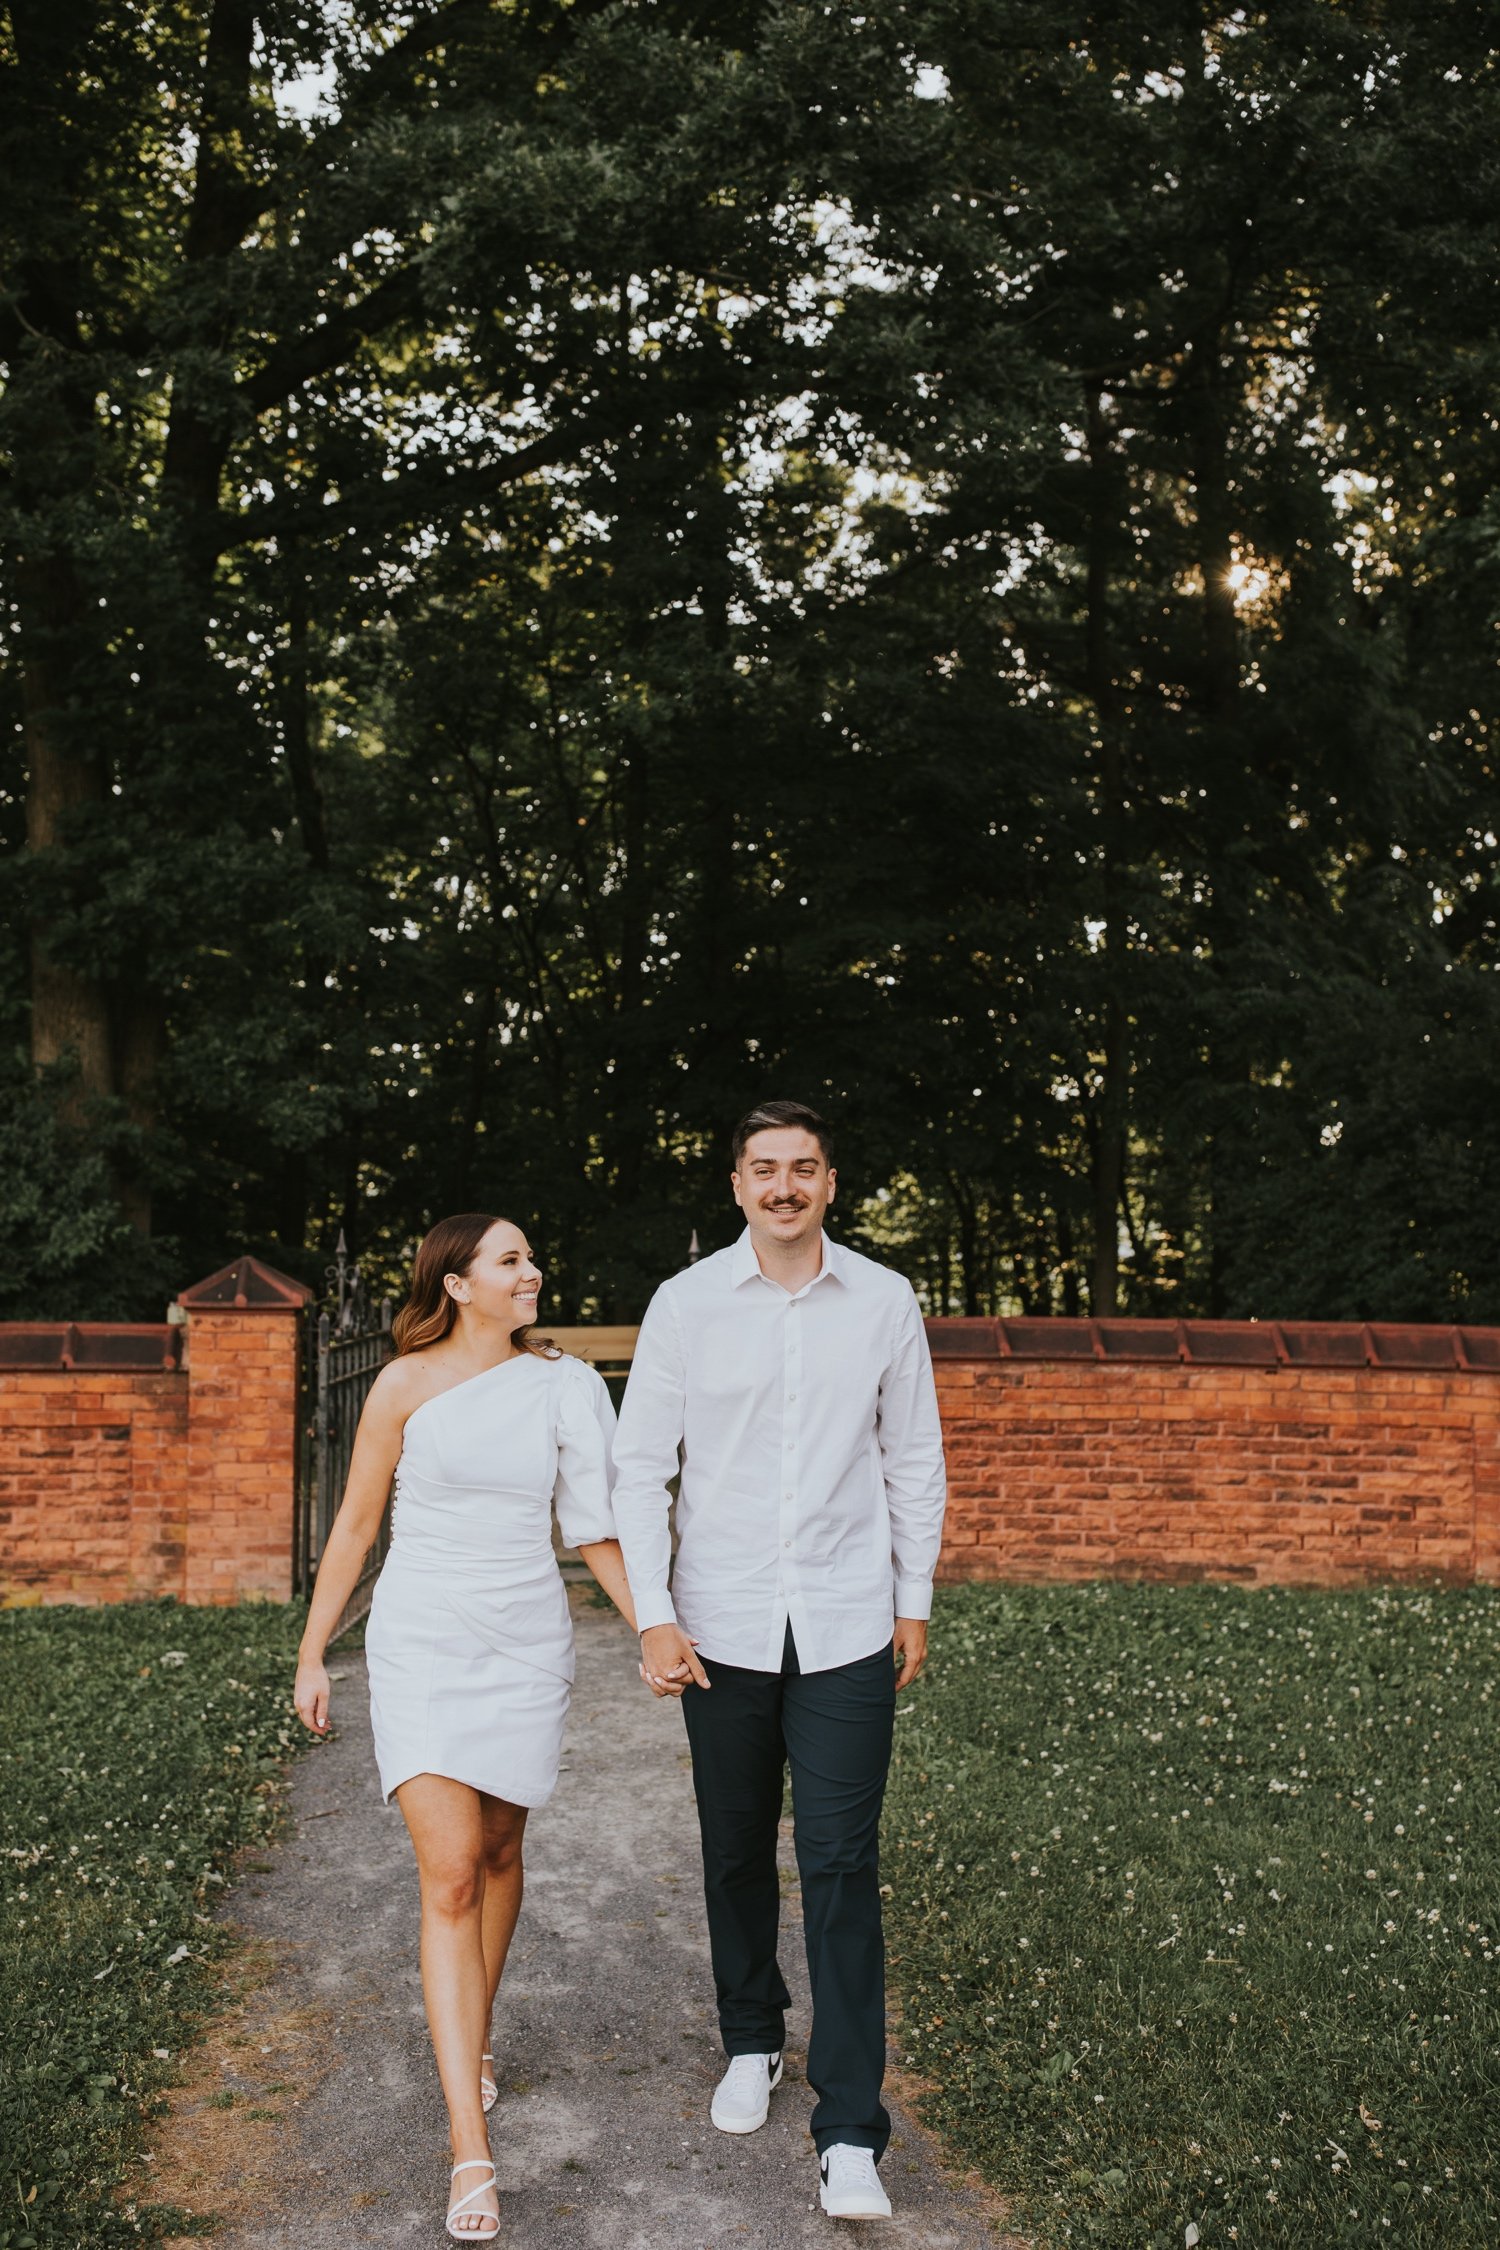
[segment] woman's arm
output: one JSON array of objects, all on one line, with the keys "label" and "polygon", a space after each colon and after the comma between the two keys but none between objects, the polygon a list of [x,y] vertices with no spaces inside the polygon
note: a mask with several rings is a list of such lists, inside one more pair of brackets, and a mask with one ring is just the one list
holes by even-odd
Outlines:
[{"label": "woman's arm", "polygon": [[633,1630],[637,1624],[621,1547],[617,1539],[579,1544],[576,1550],[594,1578]]},{"label": "woman's arm", "polygon": [[558,1371],[561,1388],[557,1420],[558,1471],[553,1500],[563,1543],[578,1553],[595,1580],[634,1629],[634,1607],[610,1499],[610,1444],[615,1428],[615,1413],[605,1384],[595,1369],[575,1360]]},{"label": "woman's arm", "polygon": [[323,1733],[328,1727],[329,1683],[324,1661],[327,1643],[359,1579],[366,1556],[378,1533],[402,1445],[404,1423],[413,1403],[405,1370],[396,1363],[381,1372],[368,1395],[358,1426],[344,1496],[324,1549],[299,1650],[294,1699],[298,1714],[313,1731]]}]

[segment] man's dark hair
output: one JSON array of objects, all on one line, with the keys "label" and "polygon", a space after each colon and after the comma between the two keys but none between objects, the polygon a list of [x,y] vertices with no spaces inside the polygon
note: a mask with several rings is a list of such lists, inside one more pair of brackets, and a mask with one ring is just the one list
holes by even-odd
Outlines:
[{"label": "man's dark hair", "polygon": [[734,1130],[732,1141],[734,1168],[739,1171],[748,1139],[764,1130],[792,1127],[804,1130],[817,1137],[825,1162],[831,1165],[833,1158],[833,1137],[831,1128],[819,1114],[807,1105],[792,1101],[773,1100],[758,1104],[741,1119]]}]

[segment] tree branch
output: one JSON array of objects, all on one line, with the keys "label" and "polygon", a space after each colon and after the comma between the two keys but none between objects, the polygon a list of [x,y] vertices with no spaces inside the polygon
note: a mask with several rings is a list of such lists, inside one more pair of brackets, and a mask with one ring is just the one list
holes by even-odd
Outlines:
[{"label": "tree branch", "polygon": [[452,474],[432,473],[440,465],[424,461],[395,479],[357,486],[341,494],[337,505],[321,499],[291,509],[276,501],[224,521],[219,549],[221,553],[272,538],[333,536],[355,512],[369,522],[377,510],[387,525],[431,517],[494,495],[534,472],[574,459],[593,431],[589,422],[581,421],[521,446],[500,458]]},{"label": "tree branch", "polygon": [[285,401],[299,386],[344,364],[356,344],[384,331],[421,307],[421,276],[417,266],[406,266],[388,275],[358,300],[335,311],[322,324],[298,335],[236,386],[236,397],[256,417]]}]

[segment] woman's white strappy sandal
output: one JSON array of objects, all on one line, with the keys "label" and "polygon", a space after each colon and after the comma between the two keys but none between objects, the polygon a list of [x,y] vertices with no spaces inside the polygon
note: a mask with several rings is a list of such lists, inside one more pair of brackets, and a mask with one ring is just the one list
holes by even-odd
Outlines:
[{"label": "woman's white strappy sandal", "polygon": [[[493,2108],[498,2096],[498,2088],[493,2076],[485,2072],[482,2067],[480,2077],[480,2089],[483,2109],[486,2114]],[[495,2058],[491,2052],[486,2051],[481,2058],[482,2064],[493,2064]]]},{"label": "woman's white strappy sandal", "polygon": [[487,2160],[473,2159],[460,2162],[452,2167],[450,2178],[455,2178],[463,2169],[480,2168],[487,2170],[489,2177],[451,2206],[446,2215],[446,2232],[452,2240],[464,2242],[490,2241],[499,2233],[499,2216],[485,2213],[476,2214],[482,2225],[472,2228],[460,2228],[453,2223],[480,2197],[498,2184],[495,2167]]}]

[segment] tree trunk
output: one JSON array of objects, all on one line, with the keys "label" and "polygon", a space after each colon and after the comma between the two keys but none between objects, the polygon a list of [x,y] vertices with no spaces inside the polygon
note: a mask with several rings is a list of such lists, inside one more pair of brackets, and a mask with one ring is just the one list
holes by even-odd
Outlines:
[{"label": "tree trunk", "polygon": [[[166,1039],[165,1013],[157,994],[144,987],[121,988],[117,983],[112,998],[116,1084],[131,1124],[142,1136],[151,1134],[157,1122],[157,1078]],[[142,1235],[150,1235],[152,1225],[152,1200],[149,1176],[140,1166],[125,1163],[117,1175],[116,1186],[127,1221]]]},{"label": "tree trunk", "polygon": [[1065,1205],[1060,1200],[1056,1212],[1056,1227],[1058,1243],[1062,1306],[1064,1317],[1078,1317],[1082,1310],[1079,1289],[1079,1278],[1071,1218]]},{"label": "tree trunk", "polygon": [[951,1170],[947,1174],[949,1190],[958,1221],[959,1255],[964,1317],[981,1317],[983,1310],[980,1293],[978,1214],[975,1196],[968,1182]]},{"label": "tree trunk", "polygon": [[649,811],[651,778],[649,746],[641,729],[622,754],[618,785],[619,836],[622,860],[618,963],[616,973],[616,1067],[609,1093],[610,1121],[605,1163],[619,1209],[629,1211],[640,1196],[647,1141],[651,1131],[650,1075],[642,1049],[648,1021],[645,1009],[645,957],[651,918]]},{"label": "tree trunk", "polygon": [[[70,817],[108,803],[108,765],[99,741],[77,742],[67,709],[85,600],[68,557],[36,552],[23,558],[18,572],[24,733],[28,772],[26,815],[28,849],[37,857],[61,848]],[[32,1059],[39,1070],[73,1056],[78,1071],[62,1112],[76,1122],[87,1102],[115,1091],[114,1058],[107,990],[100,976],[57,959],[48,951],[44,926],[32,930]]]},{"label": "tree trunk", "polygon": [[935,1253],[937,1301],[934,1310],[938,1317],[947,1317],[951,1311],[952,1287],[952,1237],[950,1228],[945,1224],[936,1236]]},{"label": "tree trunk", "polygon": [[[1187,378],[1197,557],[1202,583],[1202,670],[1198,696],[1205,775],[1209,777],[1209,829],[1213,850],[1208,917],[1212,976],[1223,1007],[1228,969],[1242,935],[1243,917],[1234,889],[1236,861],[1231,851],[1236,747],[1234,736],[1240,681],[1239,636],[1233,584],[1232,502],[1229,471],[1229,381],[1217,330],[1196,344]],[[1232,1137],[1226,1131],[1232,1101],[1249,1088],[1250,1060],[1241,1038],[1226,1039],[1216,1025],[1210,1032],[1209,1066],[1217,1097],[1208,1150],[1209,1313],[1221,1318],[1227,1310],[1226,1266],[1236,1166]],[[1228,819],[1215,819],[1215,795],[1226,805]]]},{"label": "tree trunk", "polygon": [[1192,473],[1194,485],[1197,558],[1203,586],[1203,675],[1199,701],[1204,715],[1213,725],[1231,725],[1238,699],[1240,679],[1239,628],[1231,572],[1233,567],[1232,506],[1229,484],[1229,429],[1225,395],[1228,383],[1216,342],[1195,352],[1192,382]]},{"label": "tree trunk", "polygon": [[324,803],[317,772],[314,749],[310,687],[309,602],[305,567],[295,536],[287,541],[287,645],[280,669],[282,741],[294,809],[307,861],[317,873],[326,874],[331,864]]},{"label": "tree trunk", "polygon": [[1086,569],[1085,665],[1088,692],[1094,706],[1098,754],[1097,784],[1101,819],[1103,1020],[1102,1079],[1092,1160],[1093,1249],[1090,1302],[1095,1317],[1112,1317],[1119,1308],[1119,1208],[1124,1190],[1129,1049],[1126,995],[1128,937],[1122,895],[1122,864],[1125,847],[1124,784],[1117,695],[1110,657],[1108,619],[1110,541],[1117,515],[1113,485],[1110,433],[1098,385],[1086,391],[1090,481]]}]

